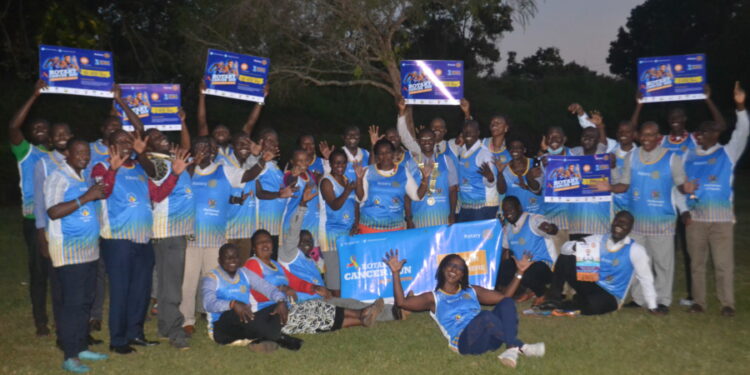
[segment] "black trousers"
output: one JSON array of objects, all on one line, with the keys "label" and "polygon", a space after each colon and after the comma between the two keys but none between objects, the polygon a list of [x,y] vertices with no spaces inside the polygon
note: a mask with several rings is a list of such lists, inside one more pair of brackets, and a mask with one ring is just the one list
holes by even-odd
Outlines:
[{"label": "black trousers", "polygon": [[88,324],[91,305],[94,299],[97,270],[97,261],[86,263],[62,266],[55,269],[55,276],[61,291],[62,301],[62,306],[57,323],[58,325],[59,339],[62,345],[65,359],[76,358],[81,351],[87,350],[88,346],[87,337],[89,333],[89,328]]},{"label": "black trousers", "polygon": [[32,308],[33,319],[37,327],[48,325],[48,317],[46,308],[47,292],[47,284],[50,277],[49,272],[51,265],[50,259],[45,258],[40,255],[37,246],[37,232],[34,219],[23,218],[23,233],[27,249],[29,277],[29,290]]},{"label": "black trousers", "polygon": [[281,323],[279,315],[270,315],[276,305],[274,304],[254,313],[254,319],[246,323],[242,322],[237,314],[232,310],[225,311],[216,322],[213,323],[214,341],[221,345],[228,344],[241,339],[263,339],[273,341],[278,340],[281,334]]},{"label": "black trousers", "polygon": [[566,281],[576,292],[572,307],[581,310],[582,315],[595,315],[604,314],[618,309],[618,303],[615,297],[594,282],[577,281],[576,258],[574,255],[560,255],[555,263],[555,267],[549,292],[550,299],[559,300],[561,299],[563,287]]},{"label": "black trousers", "polygon": [[[525,272],[521,281],[521,286],[531,289],[537,297],[544,295],[548,285],[552,279],[552,272],[547,264],[540,262],[535,262]],[[517,270],[513,256],[501,262],[498,278],[497,285],[501,287],[505,287],[511,283]]]},{"label": "black trousers", "polygon": [[676,226],[675,237],[675,247],[676,251],[681,252],[684,260],[685,277],[687,292],[687,299],[692,300],[692,282],[691,263],[691,259],[687,250],[686,227],[678,215]]}]

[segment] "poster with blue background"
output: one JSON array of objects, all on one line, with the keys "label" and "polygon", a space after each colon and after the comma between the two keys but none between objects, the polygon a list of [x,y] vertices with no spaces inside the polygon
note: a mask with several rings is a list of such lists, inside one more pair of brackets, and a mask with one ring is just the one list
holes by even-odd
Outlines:
[{"label": "poster with blue background", "polygon": [[611,201],[611,192],[596,192],[593,188],[595,184],[602,181],[609,182],[611,173],[610,164],[611,154],[599,154],[583,156],[548,156],[544,174],[544,202],[570,203],[575,202],[604,202]]},{"label": "poster with blue background", "polygon": [[[143,123],[145,129],[156,128],[162,131],[181,130],[181,121],[178,114],[181,103],[180,85],[176,84],[120,84],[122,98],[139,118]],[[133,127],[122,108],[115,101],[115,107],[123,123],[123,128],[132,132]]]},{"label": "poster with blue background", "polygon": [[467,263],[470,283],[490,289],[494,288],[500,261],[502,228],[499,220],[486,220],[391,232],[340,237],[337,241],[340,262],[341,288],[342,297],[370,301],[381,298],[391,301],[393,297],[392,276],[389,267],[382,261],[387,251],[391,249],[398,249],[400,259],[408,260],[401,271],[401,279],[405,293],[412,291],[417,294],[433,290],[436,284],[435,275],[440,261],[447,255],[455,253],[461,256]]},{"label": "poster with blue background", "polygon": [[662,102],[705,99],[704,86],[706,82],[706,59],[704,54],[684,55],[638,58],[638,79],[639,91],[644,95],[640,102]]},{"label": "poster with blue background", "polygon": [[206,94],[262,103],[264,102],[264,87],[267,83],[270,62],[269,58],[258,57],[217,50],[209,48],[204,76],[204,80],[206,88],[202,93]]},{"label": "poster with blue background", "polygon": [[39,45],[39,58],[40,78],[46,82],[48,86],[41,92],[46,93],[52,93],[113,98],[112,88],[114,81],[114,66],[111,52],[90,50],[66,47]]},{"label": "poster with blue background", "polygon": [[400,62],[401,84],[401,94],[408,105],[459,105],[464,95],[464,66],[463,61],[433,60],[405,60]]}]

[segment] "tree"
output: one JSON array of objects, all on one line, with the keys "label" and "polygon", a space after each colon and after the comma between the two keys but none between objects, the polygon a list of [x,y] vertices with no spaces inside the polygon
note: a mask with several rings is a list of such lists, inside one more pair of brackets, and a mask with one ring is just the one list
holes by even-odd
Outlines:
[{"label": "tree", "polygon": [[597,74],[586,67],[573,62],[565,63],[560,54],[558,48],[552,47],[542,48],[540,47],[533,55],[523,58],[520,63],[516,61],[516,52],[512,51],[508,52],[508,61],[506,70],[502,76],[517,77],[525,79],[541,79],[549,75],[572,74],[586,74],[595,75]]},{"label": "tree", "polygon": [[[214,21],[204,25],[200,32],[189,32],[190,38],[203,46],[228,48],[237,51],[259,53],[272,57],[272,74],[276,81],[291,79],[319,86],[372,86],[384,91],[396,99],[400,92],[399,60],[405,57],[448,57],[455,53],[454,58],[466,57],[476,71],[491,72],[491,64],[500,58],[494,44],[504,31],[511,30],[511,16],[515,14],[520,21],[535,11],[534,0],[519,0],[501,3],[488,0],[414,0],[245,0],[232,4],[226,3],[223,11],[217,12]],[[212,2],[214,8],[223,6]]]},{"label": "tree", "polygon": [[619,29],[617,39],[611,43],[607,61],[613,74],[635,81],[637,73],[636,62],[639,57],[672,55],[703,52],[707,54],[710,82],[719,82],[723,91],[728,92],[735,79],[748,80],[750,76],[746,67],[750,54],[742,37],[750,36],[750,4],[745,0],[648,0],[632,10],[625,27]]}]

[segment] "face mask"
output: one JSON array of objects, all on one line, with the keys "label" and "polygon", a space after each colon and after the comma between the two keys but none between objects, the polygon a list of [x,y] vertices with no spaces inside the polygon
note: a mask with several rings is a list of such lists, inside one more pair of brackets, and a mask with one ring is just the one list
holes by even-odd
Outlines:
[{"label": "face mask", "polygon": [[547,148],[547,152],[550,154],[554,155],[558,155],[562,153],[564,149],[564,146],[562,146],[557,149],[553,149],[549,147]]}]

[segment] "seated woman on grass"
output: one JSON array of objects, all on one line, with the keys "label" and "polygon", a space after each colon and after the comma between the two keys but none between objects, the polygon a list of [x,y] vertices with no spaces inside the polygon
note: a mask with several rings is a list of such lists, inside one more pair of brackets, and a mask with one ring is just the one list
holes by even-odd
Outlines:
[{"label": "seated woman on grass", "polygon": [[[436,275],[437,286],[434,291],[405,297],[401,283],[400,272],[406,259],[398,260],[398,251],[391,250],[383,260],[392,271],[395,305],[401,308],[413,311],[429,310],[432,316],[449,342],[451,349],[462,354],[480,354],[498,349],[505,342],[506,350],[498,357],[503,364],[510,367],[516,367],[519,353],[528,356],[542,357],[545,352],[544,343],[525,344],[517,338],[518,320],[513,295],[520,284],[523,274],[532,263],[528,254],[521,259],[516,259],[517,271],[513,280],[503,293],[474,285],[469,285],[468,268],[464,260],[456,254],[447,255],[440,263]],[[480,305],[494,305],[493,310],[482,310]]]},{"label": "seated woman on grass", "polygon": [[[245,267],[275,286],[282,292],[286,294],[290,302],[296,302],[290,306],[287,323],[282,327],[282,333],[289,335],[296,334],[309,334],[332,331],[342,328],[358,326],[370,327],[374,325],[377,317],[384,310],[384,304],[382,299],[365,308],[357,310],[340,308],[326,302],[322,299],[331,298],[331,292],[323,286],[312,284],[297,277],[276,261],[271,259],[273,244],[270,232],[261,229],[255,232],[251,239],[254,256],[247,260]],[[251,291],[258,304],[258,310],[274,302],[252,289]],[[297,298],[297,292],[304,293],[309,299]],[[324,298],[314,298],[315,293]]]}]

